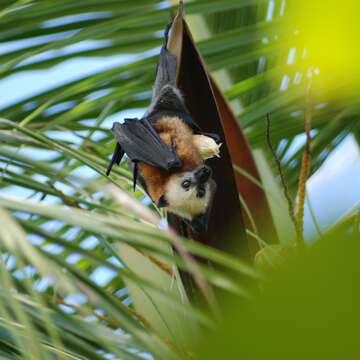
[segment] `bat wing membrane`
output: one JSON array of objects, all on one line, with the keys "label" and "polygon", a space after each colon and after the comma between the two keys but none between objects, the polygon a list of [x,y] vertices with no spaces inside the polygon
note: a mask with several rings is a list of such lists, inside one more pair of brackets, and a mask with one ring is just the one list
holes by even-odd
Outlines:
[{"label": "bat wing membrane", "polygon": [[114,154],[112,163],[119,163],[119,159],[126,153],[130,160],[136,163],[141,162],[170,171],[181,167],[182,163],[177,154],[174,147],[170,147],[164,143],[158,134],[146,118],[142,119],[126,119],[124,123],[122,124],[115,122],[112,129],[114,135],[117,141],[117,147]]},{"label": "bat wing membrane", "polygon": [[147,115],[151,123],[155,123],[160,118],[164,116],[176,116],[180,118],[189,126],[193,129],[194,133],[201,134],[211,137],[218,143],[220,142],[220,138],[217,134],[207,133],[203,131],[194,121],[189,113],[184,100],[180,92],[176,86],[176,76],[177,62],[176,57],[169,52],[165,47],[163,47],[160,54],[160,59],[158,65],[153,97],[151,105]]},{"label": "bat wing membrane", "polygon": [[177,63],[176,58],[163,46],[160,56],[160,60],[158,65],[153,97],[151,106],[145,117],[141,119],[126,119],[123,124],[116,122],[113,126],[112,131],[116,138],[117,142],[116,148],[107,170],[107,175],[109,174],[114,163],[119,164],[125,153],[134,163],[143,162],[163,169],[167,171],[175,169],[181,168],[182,164],[174,148],[166,145],[155,130],[152,125],[156,123],[159,118],[166,116],[176,116],[180,118],[193,129],[194,133],[203,134],[213,138],[216,142],[220,141],[219,137],[215,134],[204,133],[200,128],[193,120],[188,111],[180,92],[176,87],[176,73]]}]

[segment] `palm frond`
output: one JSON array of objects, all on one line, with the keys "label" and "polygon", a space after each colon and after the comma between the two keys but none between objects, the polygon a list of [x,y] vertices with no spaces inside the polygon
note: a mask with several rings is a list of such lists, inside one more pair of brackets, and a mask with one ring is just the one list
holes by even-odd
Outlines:
[{"label": "palm frond", "polygon": [[[197,266],[195,274],[212,287],[243,299],[251,296],[247,280],[260,278],[258,272],[235,257],[173,234],[158,227],[163,215],[150,205],[152,219],[110,196],[117,191],[131,192],[131,175],[124,164],[115,168],[110,178],[105,178],[105,171],[114,143],[109,131],[112,122],[130,112],[141,114],[150,101],[155,65],[164,27],[174,9],[168,1],[144,0],[14,1],[1,1],[0,17],[1,83],[8,84],[30,73],[47,75],[50,83],[36,93],[32,92],[1,104],[0,135],[0,274],[2,286],[0,293],[0,358],[68,359],[142,358],[190,358],[186,343],[202,329],[216,326],[216,315],[187,301],[178,271],[195,272],[187,259],[175,253],[172,248],[180,246],[187,252],[206,260]],[[289,153],[289,148],[304,130],[306,75],[310,65],[301,57],[304,49],[293,28],[286,28],[286,8],[283,1],[251,0],[199,0],[186,3],[187,16],[202,15],[211,29],[210,36],[197,44],[211,71],[227,70],[233,83],[226,93],[228,100],[239,100],[243,106],[238,118],[253,147],[263,150],[269,163],[273,164],[264,142],[266,113],[272,113],[272,139],[282,163],[292,191],[296,188],[303,146]],[[359,134],[359,103],[356,95],[345,91],[350,86],[347,78],[335,86],[328,86],[320,71],[313,89],[313,111],[312,174],[320,167],[325,158],[345,136],[351,133]],[[82,60],[89,61],[89,68],[71,76],[65,76],[67,67]],[[138,204],[148,202],[145,193],[139,188],[130,199]],[[64,73],[64,79],[55,82],[52,76]],[[208,260],[219,265],[216,270],[206,265]],[[100,59],[104,65],[96,66],[90,61]],[[269,176],[271,169],[265,168],[261,171]]]}]

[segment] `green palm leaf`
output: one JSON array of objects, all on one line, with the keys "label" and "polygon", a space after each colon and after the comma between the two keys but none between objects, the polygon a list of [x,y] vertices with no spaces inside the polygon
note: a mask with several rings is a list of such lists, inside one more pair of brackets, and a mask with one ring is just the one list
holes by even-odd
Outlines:
[{"label": "green palm leaf", "polygon": [[[141,0],[16,1],[0,1],[0,45],[1,81],[8,84],[29,74],[48,74],[50,84],[37,92],[31,92],[1,105],[0,134],[0,274],[2,286],[0,293],[0,358],[53,359],[103,359],[107,358],[136,359],[152,356],[160,359],[191,358],[187,345],[201,329],[217,326],[216,303],[209,312],[188,302],[178,271],[193,273],[210,288],[235,295],[242,299],[251,297],[247,279],[259,279],[259,274],[252,267],[231,256],[187,239],[178,238],[168,231],[159,229],[162,216],[153,206],[144,207],[145,195],[140,188],[124,202],[116,201],[116,193],[132,192],[131,175],[125,165],[117,166],[109,178],[105,178],[105,170],[114,145],[109,129],[113,120],[121,118],[128,112],[142,113],[149,103],[158,49],[162,42],[162,32],[172,10],[171,1]],[[264,141],[266,113],[272,112],[272,138],[292,191],[296,189],[303,147],[289,154],[288,149],[303,131],[307,63],[301,60],[299,40],[292,30],[283,26],[282,1],[273,1],[275,9],[270,18],[268,0],[197,0],[186,3],[186,14],[196,23],[194,16],[202,16],[209,29],[209,36],[198,41],[198,46],[212,72],[227,71],[232,83],[224,92],[229,100],[241,102],[238,119],[253,147],[264,150],[266,159],[274,165]],[[314,129],[312,173],[319,169],[326,155],[349,133],[359,134],[359,108],[357,96],[346,94],[349,83],[345,79],[334,88],[321,86],[314,94],[313,123]],[[102,59],[104,66],[89,66],[86,72],[55,82],[50,77],[77,62]],[[219,265],[216,271],[202,262],[196,266],[187,258],[174,253],[174,247]],[[288,64],[289,51],[297,47],[296,60]],[[289,80],[287,87],[280,88],[286,75]],[[332,95],[344,92],[340,100]],[[133,204],[140,206],[135,212]]]}]

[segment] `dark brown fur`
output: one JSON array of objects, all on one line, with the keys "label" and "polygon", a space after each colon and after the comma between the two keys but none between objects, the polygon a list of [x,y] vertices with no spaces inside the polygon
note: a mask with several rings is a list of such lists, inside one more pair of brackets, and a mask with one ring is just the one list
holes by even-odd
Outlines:
[{"label": "dark brown fur", "polygon": [[[162,140],[169,146],[175,144],[177,153],[182,161],[183,167],[176,173],[192,170],[203,162],[200,152],[193,142],[193,133],[189,126],[183,122],[184,121],[177,117],[164,117],[157,121],[154,127],[159,134]],[[145,179],[147,185],[148,191],[154,202],[158,203],[161,196],[164,195],[164,190],[167,183],[173,174],[170,173],[148,164],[140,163],[139,168],[141,176]]]}]

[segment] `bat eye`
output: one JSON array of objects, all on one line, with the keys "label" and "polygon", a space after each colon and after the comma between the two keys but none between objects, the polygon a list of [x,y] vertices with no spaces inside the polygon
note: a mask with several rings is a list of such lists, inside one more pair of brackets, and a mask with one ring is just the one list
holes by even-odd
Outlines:
[{"label": "bat eye", "polygon": [[191,181],[189,180],[184,180],[181,184],[182,187],[187,190],[188,189],[189,189],[191,185]]}]

